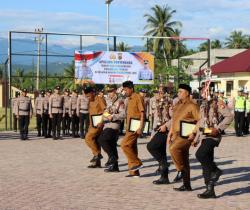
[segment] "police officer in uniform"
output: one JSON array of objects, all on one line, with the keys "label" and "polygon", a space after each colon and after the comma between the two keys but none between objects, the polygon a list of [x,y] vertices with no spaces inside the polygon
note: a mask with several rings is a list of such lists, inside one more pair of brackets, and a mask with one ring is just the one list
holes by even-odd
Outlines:
[{"label": "police officer in uniform", "polygon": [[70,93],[70,90],[69,89],[65,89],[63,97],[64,99],[63,113],[62,128],[63,133],[64,137],[65,135],[69,135],[71,119],[70,117],[69,110]]},{"label": "police officer in uniform", "polygon": [[[190,99],[191,87],[185,84],[179,84],[178,95],[179,100],[173,109],[173,113],[171,127],[169,132],[167,141],[170,146],[170,151],[172,159],[176,167],[177,171],[181,171],[182,175],[183,185],[178,188],[174,188],[174,190],[179,191],[190,191],[192,190],[190,182],[190,174],[189,153],[189,149],[198,129],[197,124],[200,118],[199,108],[197,104],[196,104]],[[180,132],[181,130],[180,125],[182,121],[186,121],[196,123],[196,128],[190,132],[190,134],[187,139],[181,136]]]},{"label": "police officer in uniform", "polygon": [[49,89],[46,91],[46,95],[43,99],[42,104],[43,104],[42,109],[42,120],[43,128],[44,138],[51,138],[52,136],[51,137],[52,125],[52,119],[50,118],[49,111],[49,99],[52,93],[52,91],[53,90]]},{"label": "police officer in uniform", "polygon": [[234,99],[234,114],[235,128],[236,136],[238,137],[243,136],[244,121],[245,115],[245,97],[243,95],[243,89],[239,89],[238,94],[239,95],[235,98]]},{"label": "police officer in uniform", "polygon": [[[137,139],[142,133],[143,132],[144,122],[145,113],[144,112],[144,102],[141,96],[138,94],[134,92],[134,85],[132,81],[127,81],[122,84],[127,97],[126,118],[127,126],[126,133],[121,143],[121,147],[128,160],[128,165],[129,173],[130,174],[125,177],[139,177],[140,175],[139,170],[142,166],[142,163],[138,156]],[[129,131],[130,122],[131,118],[135,118],[140,121],[140,125],[138,129],[134,132]]]},{"label": "police officer in uniform", "polygon": [[22,91],[21,95],[18,99],[16,108],[17,118],[19,120],[20,138],[22,140],[27,140],[28,138],[28,128],[30,120],[30,119],[32,116],[32,108],[31,97],[30,99],[27,95],[27,91],[28,92],[26,88],[25,87]]},{"label": "police officer in uniform", "polygon": [[45,92],[46,91],[42,90],[37,98],[35,99],[34,110],[36,117],[36,124],[38,133],[37,135],[38,137],[43,136],[44,136],[44,125],[42,124],[43,102],[45,94]]},{"label": "police officer in uniform", "polygon": [[16,122],[18,122],[17,117],[17,112],[16,114],[17,106],[16,108],[17,104],[17,101],[20,95],[20,92],[16,91],[15,94],[15,98],[12,99],[12,103],[13,117],[13,128],[16,133],[17,131],[17,127],[18,123]]},{"label": "police officer in uniform", "polygon": [[154,181],[153,180],[153,184],[169,184],[168,171],[168,167],[169,165],[167,160],[166,147],[166,141],[168,132],[171,126],[171,115],[172,110],[171,103],[164,95],[164,93],[162,93],[156,101],[156,109],[154,113],[154,122],[153,129],[150,142],[147,144],[147,148],[151,155],[158,161],[159,165],[158,171],[161,175],[159,179]]},{"label": "police officer in uniform", "polygon": [[[87,167],[90,168],[100,168],[101,166],[101,160],[103,157],[101,154],[101,148],[97,141],[98,138],[102,131],[103,127],[103,123],[99,122],[96,126],[93,125],[93,121],[91,119],[90,124],[88,130],[85,137],[85,141],[87,145],[91,150],[92,154],[94,155],[92,159],[90,160],[91,164]],[[94,88],[89,86],[84,88],[84,92],[89,101],[89,117],[91,118],[96,115],[101,115],[103,114],[106,107],[106,103],[104,98],[97,95],[96,94]]]},{"label": "police officer in uniform", "polygon": [[60,95],[60,86],[56,86],[54,90],[54,94],[52,95],[51,96],[49,100],[49,113],[50,117],[52,120],[52,130],[53,140],[55,140],[62,139],[62,137],[60,135],[62,118],[63,116],[63,102],[64,104],[63,96]]},{"label": "police officer in uniform", "polygon": [[75,138],[79,137],[78,133],[79,131],[79,117],[77,115],[77,104],[78,96],[78,92],[77,90],[73,90],[72,92],[72,96],[70,97],[69,106],[69,113],[71,120],[72,133],[72,137]]},{"label": "police officer in uniform", "polygon": [[77,103],[77,116],[79,117],[80,125],[80,137],[83,138],[84,138],[86,133],[87,133],[89,125],[89,100],[86,96],[84,92],[84,87],[82,90],[82,95],[78,96]]},{"label": "police officer in uniform", "polygon": [[117,141],[119,136],[119,131],[121,122],[125,117],[125,108],[123,100],[119,99],[117,94],[116,93],[117,88],[116,85],[110,85],[107,89],[108,95],[106,99],[106,102],[107,106],[105,110],[103,115],[104,125],[103,130],[98,138],[98,142],[101,146],[103,150],[107,153],[108,157],[108,161],[105,166],[109,167],[103,171],[108,172],[119,172],[118,161]]},{"label": "police officer in uniform", "polygon": [[149,111],[150,123],[153,130],[154,119],[154,116],[156,108],[156,101],[158,97],[158,90],[153,90],[153,95],[154,93],[153,97],[150,98],[149,105]]},{"label": "police officer in uniform", "polygon": [[197,196],[202,199],[215,198],[216,196],[214,191],[214,187],[215,183],[219,178],[222,174],[222,172],[216,165],[214,161],[214,148],[219,146],[219,144],[222,138],[222,131],[226,129],[230,125],[233,120],[233,116],[229,109],[226,105],[224,101],[219,98],[219,101],[215,100],[210,101],[204,100],[201,106],[201,119],[199,123],[199,130],[194,142],[195,146],[201,140],[201,144],[196,153],[196,157],[201,164],[202,165],[203,175],[206,187],[206,191]]},{"label": "police officer in uniform", "polygon": [[248,135],[249,133],[250,115],[250,104],[249,91],[246,90],[245,93],[246,107],[245,118],[244,122],[245,121],[244,131],[243,131],[245,135]]}]

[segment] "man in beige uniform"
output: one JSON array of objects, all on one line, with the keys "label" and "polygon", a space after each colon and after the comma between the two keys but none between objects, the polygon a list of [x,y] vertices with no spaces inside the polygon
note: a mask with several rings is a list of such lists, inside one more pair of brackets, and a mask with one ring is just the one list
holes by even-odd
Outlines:
[{"label": "man in beige uniform", "polygon": [[79,117],[77,115],[77,104],[78,96],[78,92],[77,90],[73,90],[72,92],[72,96],[70,97],[69,106],[69,112],[71,120],[72,132],[72,137],[75,138],[79,137],[78,133],[79,131]]},{"label": "man in beige uniform", "polygon": [[20,92],[16,91],[15,94],[15,98],[14,98],[11,100],[13,113],[13,128],[16,133],[17,131],[18,123],[17,123],[18,121],[16,115],[17,117],[16,109],[17,111],[17,101],[20,96]]},{"label": "man in beige uniform", "polygon": [[171,127],[168,136],[168,144],[170,144],[170,151],[172,159],[175,165],[177,170],[182,172],[183,181],[183,185],[178,188],[174,188],[174,190],[179,191],[191,191],[192,189],[190,183],[190,176],[189,153],[189,149],[197,131],[198,124],[196,127],[191,133],[187,139],[181,137],[180,132],[180,121],[196,122],[196,125],[200,118],[199,107],[190,99],[191,87],[184,84],[179,84],[178,95],[179,100],[173,109],[173,114]]},{"label": "man in beige uniform", "polygon": [[[134,86],[132,81],[127,81],[123,83],[123,87],[127,97],[128,97],[127,105],[126,109],[127,119],[127,127],[125,136],[122,141],[121,143],[121,147],[126,156],[128,160],[128,164],[129,174],[127,177],[139,177],[140,175],[139,170],[142,166],[142,163],[138,156],[137,139],[142,133],[144,125],[144,103],[142,97],[138,94],[134,92]],[[130,122],[131,118],[134,118],[140,120],[140,126],[137,131],[133,132],[129,131]]]},{"label": "man in beige uniform", "polygon": [[51,96],[49,100],[49,110],[50,118],[52,118],[52,130],[53,140],[63,139],[62,138],[60,135],[62,118],[63,114],[63,96],[60,95],[60,86],[56,86],[54,90],[54,94],[52,95]]},{"label": "man in beige uniform", "polygon": [[116,85],[110,85],[107,89],[108,95],[106,99],[107,108],[105,110],[103,117],[104,122],[104,126],[103,130],[98,138],[98,142],[101,146],[104,151],[108,154],[108,161],[105,165],[105,166],[109,167],[103,171],[107,172],[119,172],[118,161],[117,141],[119,136],[119,132],[121,121],[124,120],[125,116],[125,108],[124,103],[122,99],[118,98],[118,96],[116,93],[117,88]]},{"label": "man in beige uniform", "polygon": [[28,128],[30,120],[30,119],[32,116],[32,106],[31,99],[27,96],[27,92],[28,92],[26,88],[25,87],[22,91],[21,96],[18,98],[17,103],[16,109],[17,119],[19,120],[20,138],[22,140],[27,140],[28,138]]},{"label": "man in beige uniform", "polygon": [[64,137],[65,135],[69,135],[71,119],[70,117],[69,110],[70,94],[70,90],[65,88],[63,97],[64,101],[63,111],[62,128],[63,133]]},{"label": "man in beige uniform", "polygon": [[[101,152],[101,148],[97,141],[97,139],[102,131],[103,127],[103,123],[101,122],[95,127],[94,128],[92,120],[90,120],[90,124],[87,133],[85,137],[85,141],[87,145],[91,150],[94,156],[91,160],[91,165],[88,166],[88,168],[100,168],[101,166],[101,161],[102,157]],[[106,107],[106,103],[103,97],[99,97],[99,96],[95,94],[95,90],[91,87],[85,87],[84,92],[89,101],[89,116],[90,118],[95,115],[102,115]]]},{"label": "man in beige uniform", "polygon": [[49,88],[46,92],[46,96],[43,99],[42,114],[43,112],[42,117],[42,121],[44,132],[43,130],[44,136],[44,138],[51,138],[52,124],[52,119],[50,118],[49,111],[49,99],[52,94],[52,90],[50,89]]},{"label": "man in beige uniform", "polygon": [[38,133],[37,136],[39,137],[44,135],[44,127],[42,123],[43,106],[43,103],[45,92],[44,90],[41,90],[40,94],[35,100],[34,108],[34,112],[36,116],[36,124]]}]

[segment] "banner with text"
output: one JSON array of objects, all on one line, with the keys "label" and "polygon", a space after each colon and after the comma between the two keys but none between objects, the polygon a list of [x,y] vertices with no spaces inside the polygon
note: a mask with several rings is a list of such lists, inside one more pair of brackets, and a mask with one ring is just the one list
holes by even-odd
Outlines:
[{"label": "banner with text", "polygon": [[153,84],[154,78],[154,57],[151,53],[145,52],[128,52],[94,51],[80,51],[76,50],[75,53],[75,80],[77,84],[82,84],[86,83],[93,82],[97,84],[120,84],[125,81],[130,80],[134,82],[134,84]]}]

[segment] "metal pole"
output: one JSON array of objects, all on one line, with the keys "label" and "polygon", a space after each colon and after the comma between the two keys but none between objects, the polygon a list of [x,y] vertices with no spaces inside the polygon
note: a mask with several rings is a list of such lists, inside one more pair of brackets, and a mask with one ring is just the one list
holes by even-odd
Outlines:
[{"label": "metal pole", "polygon": [[107,51],[109,51],[109,7],[110,3],[108,1],[107,3]]},{"label": "metal pole", "polygon": [[80,35],[80,50],[82,50],[82,35]]},{"label": "metal pole", "polygon": [[48,87],[47,88],[48,85],[48,80],[47,82],[48,78],[48,36],[46,33],[45,40],[45,47],[46,55],[45,59],[46,65],[46,90]]},{"label": "metal pole", "polygon": [[117,44],[116,36],[114,36],[114,51],[118,50],[117,49],[116,42]]},{"label": "metal pole", "polygon": [[10,128],[12,131],[12,107],[9,105],[11,105],[12,91],[11,86],[12,88],[12,34],[13,33],[9,32],[9,44],[8,49],[9,65],[9,95],[8,100],[9,98],[8,102],[10,109],[10,113],[9,111],[10,117]]},{"label": "metal pole", "polygon": [[38,92],[39,88],[39,81],[40,67],[40,42],[41,36],[42,35],[38,34],[38,40],[37,41],[38,45],[37,60],[37,72],[36,85],[36,89]]},{"label": "metal pole", "polygon": [[9,59],[7,59],[5,63],[4,69],[5,67],[4,74],[4,79],[5,95],[5,130],[7,130],[8,117],[7,116],[8,112],[7,107],[8,109],[8,100],[9,102],[8,95],[8,85],[7,76],[8,72],[7,74],[8,69],[7,71],[8,67],[8,63]]},{"label": "metal pole", "polygon": [[210,54],[211,48],[211,43],[210,39],[207,40],[208,44],[208,53],[207,51],[208,55],[207,54],[208,58],[208,67],[212,66],[211,65],[210,61],[211,63],[211,52]]}]

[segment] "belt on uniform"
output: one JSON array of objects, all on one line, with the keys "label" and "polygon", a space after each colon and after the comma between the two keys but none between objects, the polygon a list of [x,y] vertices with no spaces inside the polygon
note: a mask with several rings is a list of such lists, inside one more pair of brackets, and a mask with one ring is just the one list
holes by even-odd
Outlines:
[{"label": "belt on uniform", "polygon": [[40,111],[42,109],[35,109]]},{"label": "belt on uniform", "polygon": [[19,109],[19,111],[30,111],[30,109],[25,110],[23,109]]},{"label": "belt on uniform", "polygon": [[117,123],[118,124],[122,122],[119,120],[115,120],[117,121],[104,121],[104,124],[111,123]]},{"label": "belt on uniform", "polygon": [[62,109],[62,107],[51,107],[54,108],[58,108]]},{"label": "belt on uniform", "polygon": [[89,109],[79,109],[82,110],[87,111]]}]

